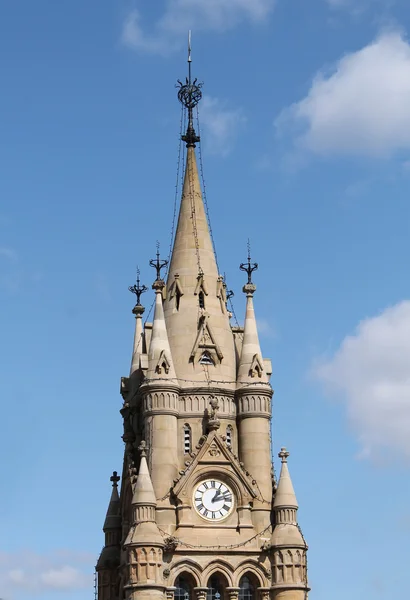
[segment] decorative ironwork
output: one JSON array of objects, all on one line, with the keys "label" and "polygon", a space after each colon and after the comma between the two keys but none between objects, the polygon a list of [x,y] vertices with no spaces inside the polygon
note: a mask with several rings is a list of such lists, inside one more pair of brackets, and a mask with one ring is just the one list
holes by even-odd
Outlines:
[{"label": "decorative ironwork", "polygon": [[159,247],[159,243],[157,241],[157,248],[156,259],[152,259],[149,263],[152,267],[156,269],[156,281],[161,281],[161,270],[167,266],[168,264],[168,260],[161,260],[160,257]]},{"label": "decorative ironwork", "polygon": [[200,141],[200,137],[196,133],[193,124],[193,110],[198,104],[202,97],[202,92],[201,90],[203,83],[199,82],[196,77],[192,82],[191,71],[191,33],[189,30],[188,45],[188,76],[183,84],[179,79],[177,82],[177,88],[179,85],[178,95],[178,99],[183,106],[188,110],[188,124],[186,133],[180,137],[186,144],[187,147],[195,147],[196,143]]},{"label": "decorative ironwork", "polygon": [[140,284],[140,271],[138,267],[137,269],[137,275],[136,284],[133,285],[128,288],[131,293],[135,294],[137,299],[136,306],[141,306],[140,299],[142,294],[148,290],[148,287],[145,286]]},{"label": "decorative ironwork", "polygon": [[246,272],[248,276],[248,280],[247,284],[250,285],[252,284],[252,273],[258,269],[258,263],[251,263],[250,243],[248,239],[248,256],[247,263],[241,263],[240,266],[240,270]]}]

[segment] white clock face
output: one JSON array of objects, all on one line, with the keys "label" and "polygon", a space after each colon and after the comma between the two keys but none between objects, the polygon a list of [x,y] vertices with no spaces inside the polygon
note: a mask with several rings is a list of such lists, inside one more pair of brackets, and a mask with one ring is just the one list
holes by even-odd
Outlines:
[{"label": "white clock face", "polygon": [[196,511],[204,518],[211,521],[218,521],[228,516],[232,511],[234,504],[233,492],[227,485],[222,482],[215,479],[210,479],[202,482],[195,488],[193,498]]}]

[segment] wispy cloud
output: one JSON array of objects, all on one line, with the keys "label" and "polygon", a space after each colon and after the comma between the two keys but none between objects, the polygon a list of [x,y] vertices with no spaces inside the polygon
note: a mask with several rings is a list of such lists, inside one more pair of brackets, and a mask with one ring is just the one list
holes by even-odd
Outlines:
[{"label": "wispy cloud", "polygon": [[35,594],[46,591],[52,591],[56,593],[91,588],[93,579],[92,569],[95,557],[84,553],[76,553],[69,551],[56,551],[53,555],[39,554],[34,552],[23,551],[14,553],[0,552],[0,588],[4,597],[11,597],[13,593],[22,590]]},{"label": "wispy cloud", "polygon": [[204,96],[201,106],[200,116],[201,122],[201,127],[204,131],[204,140],[208,153],[217,154],[224,156],[228,155],[232,149],[235,141],[241,129],[246,122],[246,119],[241,108],[230,108],[227,103],[216,98],[208,96]]},{"label": "wispy cloud", "polygon": [[344,56],[328,74],[322,73],[317,74],[306,97],[283,111],[281,115],[276,119],[275,124],[280,133],[293,134],[294,146],[298,151],[309,152],[325,156],[342,154],[371,157],[388,158],[397,152],[410,150],[410,45],[399,31],[390,31],[379,36],[375,41],[358,51]]},{"label": "wispy cloud", "polygon": [[222,32],[232,28],[244,21],[249,21],[254,23],[263,22],[273,10],[276,0],[167,0],[164,4],[163,12],[159,19],[147,29],[143,24],[142,12],[135,8],[128,14],[124,22],[122,34],[122,42],[127,46],[136,50],[152,53],[167,54],[181,47],[184,42],[186,33],[190,28],[196,31],[207,30]]},{"label": "wispy cloud", "polygon": [[257,321],[257,326],[259,334],[264,337],[270,338],[274,338],[276,337],[276,333],[271,323],[266,319],[262,318],[258,318]]},{"label": "wispy cloud", "polygon": [[410,301],[403,301],[374,317],[368,318],[359,323],[354,333],[345,337],[340,346],[332,357],[319,360],[313,369],[313,374],[325,387],[329,393],[338,395],[345,403],[349,419],[358,435],[362,450],[361,455],[379,461],[383,455],[395,454],[410,461]]}]

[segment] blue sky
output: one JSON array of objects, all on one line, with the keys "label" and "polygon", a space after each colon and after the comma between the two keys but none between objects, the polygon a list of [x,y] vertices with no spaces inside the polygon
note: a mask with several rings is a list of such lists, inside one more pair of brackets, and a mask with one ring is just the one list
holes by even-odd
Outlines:
[{"label": "blue sky", "polygon": [[251,239],[253,258],[260,263],[255,300],[264,354],[272,358],[275,395],[273,424],[275,456],[283,444],[291,451],[290,466],[300,505],[299,520],[309,545],[309,573],[312,600],[397,598],[405,590],[400,566],[409,562],[410,500],[410,292],[408,261],[410,246],[410,8],[404,0],[252,0],[182,0],[98,2],[94,0],[2,0],[0,10],[0,133],[0,297],[2,432],[0,594],[5,600],[66,598],[84,600],[91,598],[93,566],[103,543],[102,524],[110,493],[110,473],[122,467],[119,379],[129,371],[133,331],[132,298],[127,290],[139,264],[144,282],[150,284],[154,274],[148,266],[158,240],[168,250],[173,210],[180,112],[174,83],[186,74],[186,29],[193,29],[194,73],[205,82],[201,114],[204,168],[209,205],[220,265],[226,273],[239,321],[244,314],[243,275],[237,267],[246,257],[246,240]]}]

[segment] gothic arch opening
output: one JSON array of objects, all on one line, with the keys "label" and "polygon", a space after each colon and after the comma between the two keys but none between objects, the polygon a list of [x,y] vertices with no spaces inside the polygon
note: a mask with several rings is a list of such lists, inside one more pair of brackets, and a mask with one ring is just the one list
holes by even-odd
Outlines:
[{"label": "gothic arch opening", "polygon": [[226,589],[228,587],[228,583],[226,578],[221,572],[216,572],[208,579],[207,586],[208,589],[207,594],[207,600],[227,600],[227,596]]},{"label": "gothic arch opening", "polygon": [[241,578],[239,582],[239,600],[255,600],[256,596],[256,590],[258,586],[258,583],[253,573],[247,572]]},{"label": "gothic arch opening", "polygon": [[193,576],[189,573],[183,571],[176,579],[174,585],[176,589],[174,595],[175,600],[194,600],[194,592],[195,582]]}]

